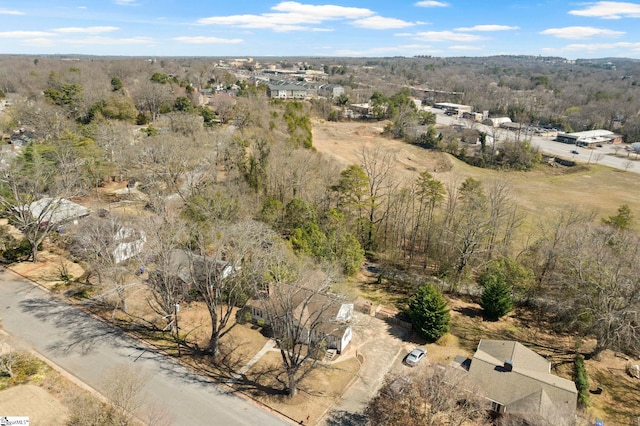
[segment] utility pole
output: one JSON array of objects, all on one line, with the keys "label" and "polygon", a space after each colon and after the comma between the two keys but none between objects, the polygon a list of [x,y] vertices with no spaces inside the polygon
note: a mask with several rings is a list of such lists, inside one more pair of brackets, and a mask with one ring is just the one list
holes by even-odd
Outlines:
[{"label": "utility pole", "polygon": [[181,349],[179,333],[178,318],[178,314],[180,307],[179,303],[175,303],[174,306],[174,316],[176,335],[176,340],[177,344],[178,356],[181,357]]}]

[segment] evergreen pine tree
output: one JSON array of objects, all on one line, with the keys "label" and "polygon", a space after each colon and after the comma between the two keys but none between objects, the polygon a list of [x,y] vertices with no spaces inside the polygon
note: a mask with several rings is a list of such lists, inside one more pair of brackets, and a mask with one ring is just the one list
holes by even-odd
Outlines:
[{"label": "evergreen pine tree", "polygon": [[431,342],[436,340],[449,331],[450,313],[445,299],[435,286],[429,284],[420,286],[416,295],[409,305],[409,314],[414,328],[418,333]]},{"label": "evergreen pine tree", "polygon": [[481,299],[481,305],[487,318],[491,320],[496,320],[503,316],[512,310],[513,306],[513,300],[510,287],[506,282],[503,276],[499,274],[496,274],[485,278],[484,283],[484,290]]}]

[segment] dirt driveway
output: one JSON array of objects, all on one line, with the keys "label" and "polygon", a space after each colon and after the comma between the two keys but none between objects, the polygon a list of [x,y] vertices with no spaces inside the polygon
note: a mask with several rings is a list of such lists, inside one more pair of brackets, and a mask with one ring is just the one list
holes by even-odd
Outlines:
[{"label": "dirt driveway", "polygon": [[350,356],[359,356],[363,362],[357,378],[341,399],[324,419],[324,425],[351,425],[362,424],[363,417],[362,413],[368,402],[378,391],[386,375],[392,368],[396,368],[406,353],[406,347],[413,345],[407,342],[409,331],[398,326],[392,325],[380,319],[364,314],[356,312],[354,316],[352,346],[349,352]]}]

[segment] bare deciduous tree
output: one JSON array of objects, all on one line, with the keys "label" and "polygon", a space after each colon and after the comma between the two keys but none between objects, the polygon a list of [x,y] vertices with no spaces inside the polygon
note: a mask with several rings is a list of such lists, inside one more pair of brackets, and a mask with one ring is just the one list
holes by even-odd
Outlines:
[{"label": "bare deciduous tree", "polygon": [[477,425],[490,424],[486,417],[489,404],[487,400],[482,397],[482,392],[473,385],[466,379],[465,372],[440,365],[434,365],[405,376],[393,376],[388,378],[378,393],[366,408],[369,424],[402,425],[440,425],[444,424],[458,426],[471,422]]},{"label": "bare deciduous tree", "polygon": [[0,204],[11,221],[24,235],[31,247],[31,258],[34,263],[38,261],[38,250],[43,241],[53,232],[66,223],[76,218],[63,214],[66,209],[59,194],[49,197],[43,196],[49,187],[53,183],[55,172],[45,164],[44,160],[34,153],[31,165],[24,162],[16,162],[2,172],[0,179],[0,186],[3,190],[0,194]]},{"label": "bare deciduous tree", "polygon": [[138,109],[142,111],[148,111],[150,115],[151,121],[155,121],[163,104],[170,102],[172,98],[169,85],[161,84],[145,79],[135,87],[133,95],[134,100]]},{"label": "bare deciduous tree", "polygon": [[[145,232],[140,231],[140,224],[130,218],[111,212],[105,217],[93,216],[80,223],[73,231],[73,242],[70,249],[77,256],[86,261],[89,268],[86,278],[87,284],[93,274],[97,275],[100,292],[96,297],[113,305],[113,314],[119,309],[126,313],[127,290],[133,285],[128,278],[134,274],[143,263],[141,259],[141,253],[147,238]],[[112,301],[115,294],[115,302]]]},{"label": "bare deciduous tree", "polygon": [[261,305],[279,348],[287,384],[287,392],[290,397],[296,395],[300,381],[311,371],[318,366],[317,356],[324,354],[326,336],[341,326],[336,320],[337,309],[339,310],[341,303],[337,296],[328,294],[330,282],[329,277],[321,271],[304,269],[294,272],[282,263],[271,265],[270,271],[272,279],[268,291],[259,292]]},{"label": "bare deciduous tree", "polygon": [[636,353],[640,348],[640,323],[637,316],[640,311],[640,278],[637,273],[637,260],[640,253],[640,238],[631,232],[604,225],[591,224],[586,227],[573,232],[565,238],[560,246],[560,258],[553,277],[561,286],[562,303],[569,306],[569,314],[573,321],[584,333],[594,335],[598,341],[591,355],[597,356],[605,349],[621,350],[630,353]]},{"label": "bare deciduous tree", "polygon": [[244,221],[233,225],[225,222],[220,222],[204,235],[198,237],[198,253],[189,253],[191,275],[190,286],[196,290],[206,306],[211,320],[211,331],[207,350],[214,355],[219,353],[220,338],[229,331],[228,324],[233,315],[238,309],[242,310],[256,289],[263,281],[263,273],[269,258],[276,251],[273,247],[277,242],[277,236],[264,224],[253,221]]},{"label": "bare deciduous tree", "polygon": [[362,168],[368,177],[368,195],[366,203],[367,217],[367,235],[364,246],[365,249],[370,250],[374,248],[376,241],[375,235],[376,231],[376,226],[383,221],[386,214],[384,207],[391,190],[394,185],[393,176],[393,168],[394,154],[383,149],[380,145],[376,145],[374,148],[370,149],[363,148],[360,152],[360,160]]}]

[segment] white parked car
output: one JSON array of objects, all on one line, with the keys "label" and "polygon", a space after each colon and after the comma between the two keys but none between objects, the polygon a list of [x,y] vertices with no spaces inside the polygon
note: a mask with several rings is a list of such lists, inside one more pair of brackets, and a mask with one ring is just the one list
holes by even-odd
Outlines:
[{"label": "white parked car", "polygon": [[425,349],[421,348],[415,348],[407,355],[405,359],[405,363],[410,366],[414,366],[416,365],[426,356],[427,352]]}]

